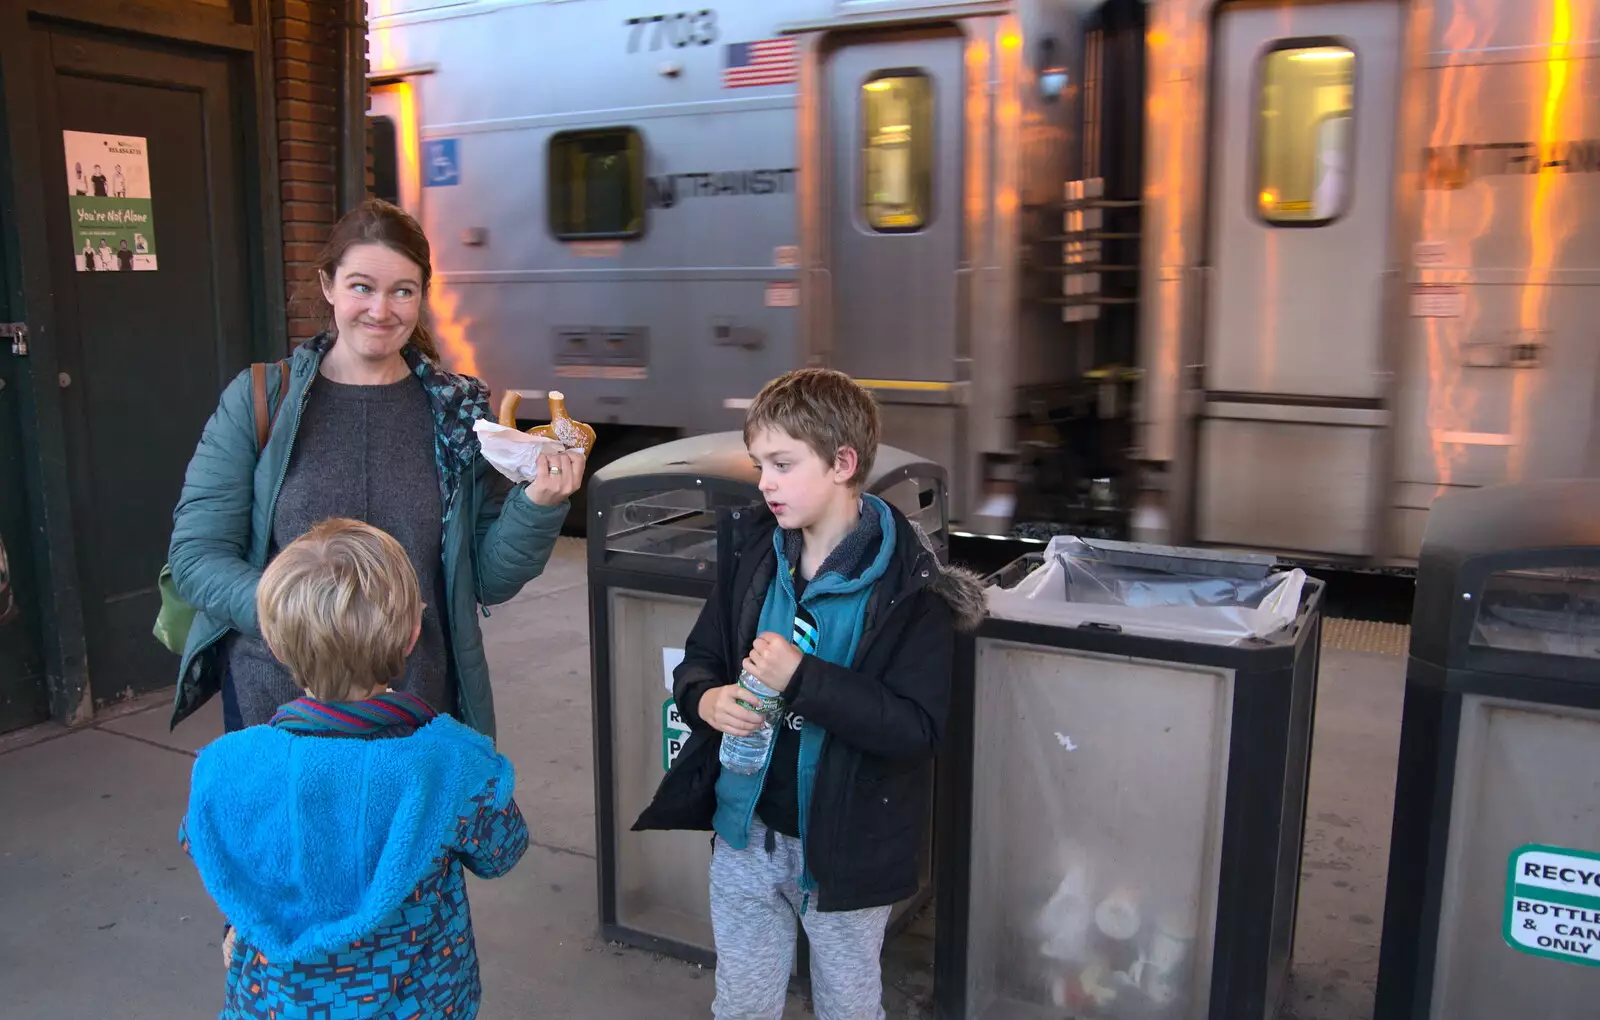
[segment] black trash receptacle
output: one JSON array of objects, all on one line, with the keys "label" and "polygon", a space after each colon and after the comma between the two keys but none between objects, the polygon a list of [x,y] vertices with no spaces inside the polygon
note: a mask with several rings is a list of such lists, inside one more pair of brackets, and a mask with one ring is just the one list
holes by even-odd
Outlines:
[{"label": "black trash receptacle", "polygon": [[[739,433],[718,433],[671,442],[619,459],[595,474],[589,489],[588,553],[600,920],[604,938],[702,963],[715,962],[707,890],[711,846],[707,832],[630,830],[634,821],[649,802],[689,732],[678,720],[672,698],[672,672],[716,575],[716,512],[759,502],[758,477]],[[947,478],[944,468],[898,449],[881,446],[864,490],[885,499],[923,529],[943,560],[948,550]],[[921,893],[897,907],[891,925],[906,917],[927,898],[929,882]]]},{"label": "black trash receptacle", "polygon": [[1322,585],[1299,571],[1280,571],[1270,558],[1057,538],[1045,554],[1026,557],[991,578],[990,619],[960,646],[946,775],[971,779],[941,787],[936,838],[937,913],[935,1003],[940,1020],[985,1020],[1068,1016],[1090,1020],[1240,1020],[1275,1016],[1292,950],[1319,654]]},{"label": "black trash receptacle", "polygon": [[1440,498],[1430,511],[1420,558],[1405,695],[1376,1009],[1378,1019],[1501,1020],[1506,1017],[1589,1018],[1600,1012],[1600,480],[1536,482],[1469,491]]}]

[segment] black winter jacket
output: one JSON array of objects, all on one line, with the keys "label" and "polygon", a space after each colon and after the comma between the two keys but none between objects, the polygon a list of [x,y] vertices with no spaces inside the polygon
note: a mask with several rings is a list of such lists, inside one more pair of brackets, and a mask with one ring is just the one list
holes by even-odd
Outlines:
[{"label": "black winter jacket", "polygon": [[[816,909],[844,911],[890,905],[916,893],[931,798],[932,760],[948,715],[956,628],[974,629],[984,614],[984,595],[975,574],[941,565],[919,531],[895,510],[897,551],[868,601],[862,637],[849,669],[807,654],[783,696],[791,709],[826,730],[810,807],[805,854],[817,887]],[[674,700],[692,735],[633,829],[712,830],[721,736],[698,716],[699,699],[711,688],[737,682],[742,661],[752,645],[765,598],[775,573],[774,517],[760,504],[719,514],[717,582],[687,640],[683,660],[674,673]]]}]

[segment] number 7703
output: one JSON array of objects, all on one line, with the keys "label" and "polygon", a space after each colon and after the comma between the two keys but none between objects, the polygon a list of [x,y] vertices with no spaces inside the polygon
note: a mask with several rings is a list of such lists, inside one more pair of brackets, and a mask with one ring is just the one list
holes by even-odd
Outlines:
[{"label": "number 7703", "polygon": [[692,45],[709,46],[717,40],[718,34],[715,10],[705,9],[696,12],[682,12],[633,17],[626,20],[625,25],[632,28],[626,52],[633,53],[640,50],[645,30],[648,26],[654,26],[649,49],[655,51],[662,49],[666,43],[675,48],[683,48]]}]

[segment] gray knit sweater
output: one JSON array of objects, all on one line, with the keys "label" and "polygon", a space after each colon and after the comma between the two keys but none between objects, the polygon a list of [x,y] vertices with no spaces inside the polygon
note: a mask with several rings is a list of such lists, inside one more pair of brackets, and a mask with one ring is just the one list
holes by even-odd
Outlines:
[{"label": "gray knit sweater", "polygon": [[[319,375],[311,386],[275,511],[269,557],[329,516],[362,520],[394,536],[406,550],[418,577],[425,606],[421,635],[403,676],[391,686],[419,696],[444,715],[455,710],[455,687],[440,609],[446,602],[441,562],[442,506],[434,449],[436,428],[428,397],[417,377],[409,376],[394,384],[371,386],[340,384]],[[268,722],[278,707],[303,693],[258,637],[236,633],[229,639],[228,662],[245,726]]]}]

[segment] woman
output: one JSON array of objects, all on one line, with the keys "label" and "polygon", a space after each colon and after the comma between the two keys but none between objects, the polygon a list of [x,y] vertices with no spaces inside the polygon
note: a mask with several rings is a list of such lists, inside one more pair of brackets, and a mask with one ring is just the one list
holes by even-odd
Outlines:
[{"label": "woman", "polygon": [[399,540],[417,571],[425,602],[423,629],[402,680],[394,684],[492,738],[494,709],[477,608],[507,601],[543,571],[585,467],[581,455],[562,453],[539,458],[537,481],[514,488],[482,458],[472,425],[478,417],[492,417],[484,384],[440,369],[435,343],[420,320],[431,275],[430,247],[416,220],[390,204],[372,198],[338,222],[318,262],[323,296],[331,307],[331,329],[298,347],[283,369],[268,367],[267,393],[275,420],[259,458],[251,375],[245,371],[227,387],[191,461],[175,516],[169,559],[178,594],[197,611],[183,658],[172,726],[222,688],[226,729],[262,723],[302,693],[261,641],[255,606],[256,588],[265,565],[278,550],[327,517],[350,517],[379,527]]}]

